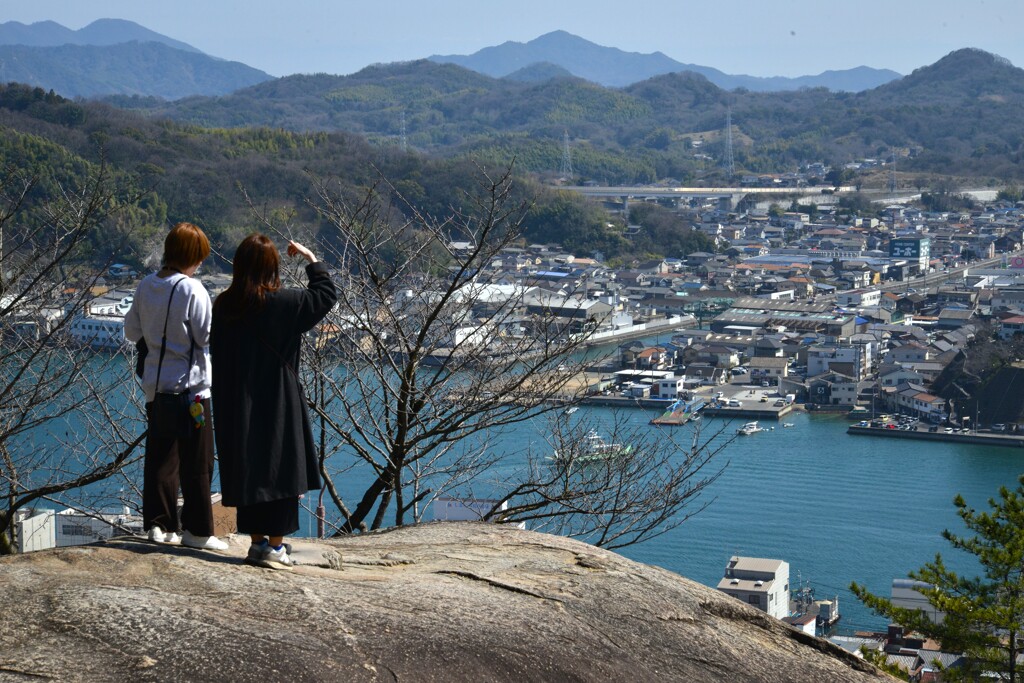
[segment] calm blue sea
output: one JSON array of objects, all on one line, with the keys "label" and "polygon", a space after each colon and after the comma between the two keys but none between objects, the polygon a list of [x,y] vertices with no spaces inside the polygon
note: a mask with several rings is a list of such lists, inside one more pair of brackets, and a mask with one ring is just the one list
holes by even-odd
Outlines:
[{"label": "calm blue sea", "polygon": [[[945,528],[961,534],[966,531],[951,501],[959,492],[974,509],[987,509],[989,499],[998,496],[999,486],[1015,487],[1024,462],[1024,452],[1012,449],[847,435],[848,420],[840,416],[797,413],[785,419],[795,425],[736,439],[722,455],[730,462],[722,477],[707,491],[715,500],[711,506],[662,538],[620,551],[630,558],[669,569],[706,585],[716,585],[731,554],[781,559],[790,563],[792,587],[801,579],[812,585],[819,600],[838,595],[842,630],[884,628],[887,622],[863,607],[847,589],[852,580],[865,585],[874,592],[888,597],[892,579],[903,577],[940,553],[951,568],[977,576],[979,567],[973,557],[953,550],[940,534]],[[717,419],[707,419],[706,431]]]},{"label": "calm blue sea", "polygon": [[[892,579],[903,577],[940,553],[951,569],[976,575],[979,569],[973,557],[953,550],[941,536],[942,530],[965,531],[951,501],[960,492],[975,509],[984,509],[1003,484],[1013,489],[1023,469],[1024,450],[847,435],[848,422],[844,417],[797,412],[785,418],[795,426],[761,422],[776,429],[736,439],[716,458],[727,466],[723,475],[702,496],[712,504],[676,529],[656,539],[617,551],[632,559],[664,568],[710,586],[716,585],[731,554],[780,559],[790,563],[792,587],[804,582],[814,588],[816,599],[839,598],[840,630],[884,629],[886,621],[865,609],[847,589],[852,580],[888,597]],[[648,426],[653,411],[583,407],[571,418],[609,427],[622,420],[659,438],[688,442],[691,426],[671,428]],[[505,448],[544,447],[544,423],[522,425],[495,446]],[[704,417],[703,434],[712,433],[724,420]],[[302,524],[309,532],[314,528],[311,515]],[[726,432],[733,433],[742,421],[732,421]]]}]

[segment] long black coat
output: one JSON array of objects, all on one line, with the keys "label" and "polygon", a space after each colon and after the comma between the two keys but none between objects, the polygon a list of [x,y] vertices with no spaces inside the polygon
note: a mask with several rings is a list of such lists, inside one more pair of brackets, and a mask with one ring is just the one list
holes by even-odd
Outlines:
[{"label": "long black coat", "polygon": [[300,337],[324,318],[337,300],[336,290],[323,263],[307,265],[308,289],[283,289],[268,294],[263,306],[257,313],[241,320],[233,320],[214,313],[211,332],[213,415],[224,505],[234,507],[294,497],[321,486],[314,442],[302,386],[296,373],[300,365]]}]

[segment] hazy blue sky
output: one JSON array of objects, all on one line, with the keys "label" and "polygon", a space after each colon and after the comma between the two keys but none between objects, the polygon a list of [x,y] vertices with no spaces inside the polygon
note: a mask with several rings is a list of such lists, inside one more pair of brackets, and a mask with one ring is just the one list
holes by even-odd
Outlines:
[{"label": "hazy blue sky", "polygon": [[351,73],[371,63],[416,59],[434,54],[466,54],[507,41],[525,42],[559,28],[601,45],[645,53],[660,51],[677,61],[713,67],[732,74],[796,76],[863,65],[891,69],[906,74],[962,47],[977,47],[1005,57],[1018,66],[1024,66],[1024,0],[858,0],[847,2],[816,0],[735,1],[649,0],[640,3],[605,0],[517,0],[502,3],[483,0],[333,0],[246,0],[2,0],[0,22],[53,20],[75,30],[99,18],[129,19],[215,56],[240,61],[277,76],[303,72]]}]

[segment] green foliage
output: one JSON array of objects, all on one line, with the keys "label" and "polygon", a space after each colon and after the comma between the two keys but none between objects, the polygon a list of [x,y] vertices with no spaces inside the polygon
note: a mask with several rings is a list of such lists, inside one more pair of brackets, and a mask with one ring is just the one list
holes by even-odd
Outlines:
[{"label": "green foliage", "polygon": [[904,626],[939,640],[946,651],[965,653],[968,663],[961,672],[965,679],[983,672],[996,672],[1012,682],[1018,680],[1016,659],[1020,651],[1019,641],[1024,631],[1024,476],[1020,476],[1016,490],[1000,487],[999,498],[988,500],[990,512],[976,512],[959,494],[953,502],[970,535],[962,536],[945,529],[942,534],[953,548],[975,556],[983,570],[983,575],[976,577],[961,576],[947,567],[940,554],[909,576],[933,587],[921,590],[931,606],[945,615],[941,623],[934,623],[920,611],[896,607],[891,601],[873,594],[859,584],[851,583],[851,590],[868,607]]},{"label": "green foliage", "polygon": [[879,214],[879,207],[872,203],[871,199],[865,194],[858,192],[853,194],[841,197],[838,202],[837,215],[850,216],[875,216]]},{"label": "green foliage", "polygon": [[[781,93],[724,92],[696,73],[665,74],[622,89],[606,88],[578,79],[564,77],[532,82],[490,78],[453,65],[423,61],[372,67],[350,76],[293,76],[262,84],[222,98],[190,98],[153,108],[149,102],[118,102],[184,121],[217,126],[286,126],[294,131],[343,130],[382,140],[396,138],[404,111],[409,143],[427,152],[458,156],[470,148],[490,159],[497,155],[481,151],[492,143],[501,149],[512,135],[556,144],[566,130],[575,145],[617,160],[601,160],[581,172],[585,177],[613,179],[617,171],[642,154],[653,170],[680,178],[699,173],[703,162],[695,158],[688,142],[699,133],[705,140],[703,151],[720,160],[725,146],[717,132],[724,128],[726,108],[732,108],[736,165],[748,172],[779,172],[811,160],[831,163],[834,169],[825,180],[837,185],[851,182],[853,173],[841,165],[853,158],[875,156],[896,146],[915,152],[900,162],[902,171],[977,174],[1004,179],[1024,178],[1024,122],[1017,114],[1024,103],[1024,72],[983,53],[960,51],[901,80],[864,93],[833,93],[820,88]],[[530,170],[551,170],[558,166],[528,166]]]},{"label": "green foliage", "polygon": [[1000,190],[997,194],[997,200],[1012,202],[1018,202],[1024,199],[1024,191],[1018,186],[1013,186]]},{"label": "green foliage", "polygon": [[817,204],[813,203],[807,204],[799,204],[795,199],[791,204],[789,211],[804,213],[808,214],[810,221],[814,222],[819,214],[819,210]]},{"label": "green foliage", "polygon": [[[288,215],[296,230],[322,231],[321,220],[305,201],[312,188],[307,173],[336,179],[344,196],[356,198],[381,177],[388,178],[395,222],[410,218],[412,210],[440,218],[450,215],[478,190],[479,174],[513,165],[518,170],[551,170],[561,162],[561,130],[547,139],[511,133],[450,158],[433,158],[401,151],[394,145],[371,146],[355,135],[320,132],[298,132],[281,128],[212,128],[153,119],[95,104],[81,103],[82,123],[55,123],[69,101],[34,89],[15,86],[0,89],[0,152],[5,160],[53,184],[87,175],[102,159],[121,182],[136,190],[150,190],[133,206],[121,207],[116,221],[100,225],[91,242],[92,257],[98,264],[113,258],[141,267],[160,250],[160,236],[168,224],[188,219],[202,226],[212,240],[216,264],[220,255],[229,256],[240,236],[257,227],[252,208]],[[637,247],[622,237],[622,225],[608,226],[608,217],[600,206],[575,194],[551,189],[522,177],[515,183],[517,199],[530,205],[527,222],[529,240],[557,243],[582,254],[630,255]],[[573,159],[584,176],[599,176],[609,182],[643,182],[655,178],[655,157],[643,154],[627,159],[580,142]],[[336,85],[335,79],[305,76],[306,84]],[[659,244],[643,244],[645,251],[659,251]],[[663,248],[677,248],[678,239]]]},{"label": "green foliage", "polygon": [[674,212],[656,204],[642,203],[631,207],[630,222],[642,226],[642,232],[633,239],[633,251],[649,254],[652,258],[656,255],[680,258],[697,251],[714,252],[715,248],[713,241],[701,232],[694,230]]},{"label": "green foliage", "polygon": [[975,200],[968,195],[953,193],[941,190],[936,192],[922,192],[920,202],[927,209],[931,211],[943,212],[950,211],[969,211],[976,208],[977,204]]},{"label": "green foliage", "polygon": [[913,680],[908,672],[897,665],[888,663],[885,652],[875,649],[861,646],[860,651],[866,661],[900,680],[909,681]]}]

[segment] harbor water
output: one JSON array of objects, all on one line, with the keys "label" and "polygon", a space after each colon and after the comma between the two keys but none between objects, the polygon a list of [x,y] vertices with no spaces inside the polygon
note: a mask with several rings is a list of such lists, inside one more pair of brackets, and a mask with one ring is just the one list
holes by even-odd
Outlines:
[{"label": "harbor water", "polygon": [[[961,493],[971,507],[984,511],[1001,486],[1015,488],[1024,460],[1024,452],[1015,449],[847,435],[848,422],[844,416],[797,412],[785,417],[793,428],[767,422],[761,424],[775,429],[735,439],[718,458],[729,463],[723,474],[703,495],[714,499],[709,507],[662,537],[620,551],[624,556],[668,569],[708,586],[716,586],[731,555],[779,559],[789,563],[792,590],[802,581],[814,588],[817,600],[839,597],[840,630],[884,630],[887,621],[864,608],[848,590],[851,580],[865,585],[874,593],[889,597],[892,578],[903,578],[939,553],[953,570],[978,576],[980,567],[972,556],[955,550],[940,536],[943,529],[966,533],[952,500]],[[722,419],[705,418],[704,433],[710,433]],[[733,434],[742,420],[734,420],[724,432]],[[647,419],[638,410],[635,420]]]},{"label": "harbor water", "polygon": [[[950,569],[974,576],[981,572],[975,558],[955,550],[940,536],[945,528],[960,534],[966,531],[953,506],[954,497],[961,493],[973,508],[985,510],[1002,485],[1014,489],[1024,461],[1024,449],[1016,449],[847,435],[850,423],[843,415],[794,412],[784,418],[793,427],[762,421],[763,432],[732,438],[744,419],[702,418],[702,436],[720,431],[719,439],[733,439],[715,459],[725,472],[695,502],[710,502],[709,507],[661,537],[616,551],[631,559],[664,568],[711,587],[717,585],[732,554],[777,559],[789,562],[791,591],[809,584],[818,600],[839,597],[839,631],[884,630],[887,622],[862,606],[847,588],[853,580],[868,587],[874,593],[889,597],[893,578],[904,578],[940,553]],[[689,444],[693,426],[659,427],[647,424],[662,411],[637,408],[618,409],[584,406],[570,416],[610,437],[614,424],[681,444]],[[522,424],[493,443],[510,454],[498,472],[487,473],[491,481],[513,476],[527,458],[515,455],[530,446],[537,452],[545,447],[546,420]],[[359,481],[336,481],[349,499],[362,491]],[[308,513],[301,533],[315,534],[315,519]]]}]

